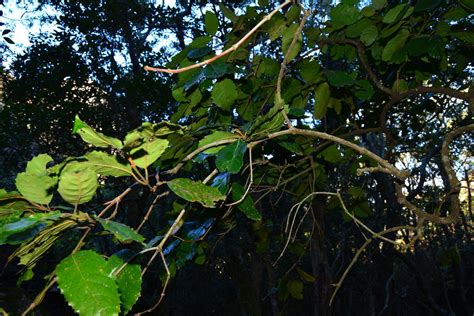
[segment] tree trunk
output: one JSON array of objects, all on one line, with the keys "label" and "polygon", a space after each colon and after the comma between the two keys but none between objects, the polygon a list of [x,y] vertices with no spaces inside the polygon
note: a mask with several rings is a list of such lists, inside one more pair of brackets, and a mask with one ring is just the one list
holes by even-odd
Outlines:
[{"label": "tree trunk", "polygon": [[328,256],[326,244],[325,223],[325,206],[328,199],[324,196],[317,196],[313,202],[313,214],[316,224],[311,239],[311,259],[313,274],[316,279],[313,290],[314,299],[313,316],[326,316],[330,315],[329,301],[331,293],[331,281],[330,268],[328,262]]}]

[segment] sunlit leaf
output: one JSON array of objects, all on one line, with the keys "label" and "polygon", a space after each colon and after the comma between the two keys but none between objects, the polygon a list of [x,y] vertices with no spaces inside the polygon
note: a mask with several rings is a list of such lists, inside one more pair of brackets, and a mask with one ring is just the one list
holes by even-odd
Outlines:
[{"label": "sunlit leaf", "polygon": [[81,163],[87,165],[97,173],[104,176],[112,176],[116,177],[125,176],[129,176],[133,174],[130,164],[123,162],[119,162],[116,156],[108,154],[104,152],[94,151],[88,153],[83,157],[88,160]]},{"label": "sunlit leaf", "polygon": [[74,205],[89,202],[93,197],[98,186],[98,180],[96,172],[85,164],[75,162],[67,165],[66,166],[61,173],[58,187],[58,191],[62,198],[67,202]]},{"label": "sunlit leaf", "polygon": [[46,175],[34,175],[24,172],[17,175],[16,179],[15,184],[19,192],[29,201],[41,204],[49,204],[51,201],[53,196],[52,192],[52,188],[56,185],[57,181],[57,177],[50,177]]},{"label": "sunlit leaf", "polygon": [[146,168],[156,161],[164,152],[167,148],[169,143],[167,139],[162,139],[158,138],[153,140],[145,142],[145,143],[138,147],[137,147],[130,151],[132,155],[133,162],[138,166],[142,168]]},{"label": "sunlit leaf", "polygon": [[112,137],[107,136],[99,132],[96,132],[94,129],[84,122],[76,115],[73,129],[73,133],[79,134],[84,141],[96,147],[112,147],[120,149],[122,147],[122,143],[119,139]]},{"label": "sunlit leaf", "polygon": [[118,315],[120,311],[120,297],[117,285],[114,279],[109,275],[110,268],[106,260],[98,254],[90,250],[80,251],[67,257],[60,262],[56,268],[56,275],[59,288],[69,304],[75,311],[81,315],[101,315],[105,316],[114,315]]}]

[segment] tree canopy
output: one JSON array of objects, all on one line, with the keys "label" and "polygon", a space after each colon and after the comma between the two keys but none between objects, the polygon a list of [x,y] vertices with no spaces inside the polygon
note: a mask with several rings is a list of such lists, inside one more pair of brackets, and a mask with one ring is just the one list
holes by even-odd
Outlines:
[{"label": "tree canopy", "polygon": [[[0,312],[16,314],[27,313],[98,315],[138,314],[313,315],[377,314],[382,315],[472,315],[474,306],[469,297],[473,290],[473,150],[474,112],[472,4],[467,0],[367,1],[278,2],[176,1],[174,6],[152,1],[95,1],[40,1],[32,10],[54,9],[58,13],[43,18],[58,26],[54,32],[35,36],[30,47],[2,70],[4,107],[0,111],[0,180],[0,241],[4,266],[0,299]],[[14,25],[2,20],[3,50],[15,44],[7,37]]]}]

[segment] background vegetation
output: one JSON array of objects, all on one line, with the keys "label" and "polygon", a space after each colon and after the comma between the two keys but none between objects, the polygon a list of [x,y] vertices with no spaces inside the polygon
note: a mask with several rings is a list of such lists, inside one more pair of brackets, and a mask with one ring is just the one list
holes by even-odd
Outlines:
[{"label": "background vegetation", "polygon": [[34,36],[25,52],[13,56],[10,30],[16,27],[5,9],[0,17],[0,50],[13,61],[1,70],[3,86],[0,113],[0,231],[2,270],[0,282],[0,311],[6,314],[67,315],[108,315],[147,312],[158,315],[464,315],[473,314],[473,170],[474,91],[473,80],[473,6],[469,0],[363,1],[356,0],[303,2],[176,1],[174,6],[152,1],[49,1],[29,5],[19,1],[26,11],[42,12],[42,22],[55,25],[54,31]]}]

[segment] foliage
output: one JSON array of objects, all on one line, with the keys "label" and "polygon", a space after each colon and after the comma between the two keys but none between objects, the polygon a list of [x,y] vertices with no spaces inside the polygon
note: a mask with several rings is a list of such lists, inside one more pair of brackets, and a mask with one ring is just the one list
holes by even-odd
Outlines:
[{"label": "foliage", "polygon": [[[137,300],[148,313],[160,304],[171,279],[194,263],[202,266],[213,254],[208,243],[218,244],[221,238],[230,238],[229,249],[240,248],[238,257],[214,262],[214,269],[239,279],[242,295],[254,295],[245,308],[249,314],[258,314],[260,297],[250,290],[251,279],[234,261],[245,262],[262,258],[269,284],[265,289],[273,307],[314,295],[315,314],[328,315],[333,300],[345,301],[337,295],[355,262],[370,268],[372,259],[363,252],[375,241],[383,243],[370,251],[406,262],[438,241],[438,228],[444,227],[447,239],[461,231],[468,233],[467,223],[472,224],[472,206],[461,203],[459,174],[469,174],[467,160],[473,149],[468,135],[474,131],[472,71],[469,59],[473,44],[469,24],[470,8],[453,1],[438,1],[439,7],[420,0],[415,5],[375,0],[370,4],[345,0],[333,7],[318,7],[317,15],[305,6],[287,1],[275,10],[268,4],[235,12],[223,4],[203,14],[200,29],[188,45],[182,45],[166,67],[178,69],[175,77],[160,82],[159,90],[172,87],[165,95],[175,98],[176,108],[145,107],[160,98],[145,89],[156,83],[153,72],[146,74],[136,68],[140,61],[151,62],[155,57],[142,37],[142,56],[128,45],[131,61],[126,99],[140,106],[125,107],[127,131],[112,123],[100,130],[78,116],[100,105],[100,94],[117,96],[123,74],[111,57],[110,68],[120,78],[105,89],[104,78],[111,76],[102,58],[94,60],[109,38],[120,33],[126,43],[132,29],[144,35],[160,22],[142,1],[122,19],[120,7],[98,1],[99,10],[115,23],[105,24],[102,35],[97,27],[106,21],[101,15],[88,25],[76,21],[94,6],[60,3],[65,27],[82,32],[99,41],[96,46],[82,46],[83,55],[70,49],[74,44],[66,39],[58,46],[37,43],[31,50],[39,50],[37,61],[68,57],[78,73],[66,81],[61,62],[30,79],[17,70],[28,57],[18,57],[8,115],[28,117],[13,105],[33,103],[38,115],[49,115],[55,99],[60,100],[72,129],[84,142],[77,154],[57,160],[46,154],[36,155],[15,178],[16,191],[0,190],[0,243],[20,246],[7,260],[17,260],[30,271],[37,271],[36,265],[47,258],[52,247],[74,235],[75,241],[47,272],[74,310],[82,315],[111,315],[133,311]],[[35,86],[34,79],[50,85],[69,85],[80,90],[69,99],[66,88],[51,96],[44,89],[23,94],[13,92]],[[158,257],[162,265],[153,270],[162,285],[155,298],[146,291],[147,270]],[[461,261],[457,246],[442,254],[444,265],[455,269]],[[428,295],[424,299],[434,311],[445,311],[446,307]],[[136,191],[142,204],[132,208],[126,201]],[[97,67],[90,83],[86,79],[89,60]],[[83,108],[82,99],[97,93],[97,100]],[[384,273],[396,278],[395,262]],[[104,109],[118,116],[117,109],[107,102]],[[340,264],[339,271],[330,271],[329,260]],[[181,69],[201,62],[206,65],[186,71]],[[52,146],[50,154],[61,152],[62,146]],[[286,309],[287,314],[303,312],[295,307]],[[160,122],[136,123],[146,117]],[[348,258],[336,259],[337,252],[348,254]],[[33,122],[33,129],[49,129]],[[469,236],[458,243],[467,247]],[[31,59],[24,68],[35,69]],[[128,184],[120,193],[118,183]],[[250,30],[261,21],[257,32]],[[107,247],[98,246],[106,238]],[[65,131],[53,124],[52,130]],[[63,57],[50,57],[56,51]],[[390,307],[376,305],[383,311]]]}]

